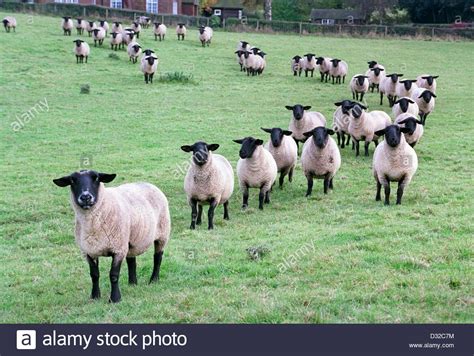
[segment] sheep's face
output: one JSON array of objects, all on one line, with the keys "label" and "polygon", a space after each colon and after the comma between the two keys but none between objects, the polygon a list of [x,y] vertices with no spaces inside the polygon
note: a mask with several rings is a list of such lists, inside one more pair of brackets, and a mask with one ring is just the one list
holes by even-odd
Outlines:
[{"label": "sheep's face", "polygon": [[428,90],[426,90],[418,97],[423,99],[426,103],[429,103],[431,101],[432,97],[436,98],[436,95],[432,92]]},{"label": "sheep's face", "polygon": [[91,32],[93,32],[95,36],[97,36],[99,32],[99,29],[95,29]]},{"label": "sheep's face", "polygon": [[406,128],[401,128],[400,126],[396,125],[390,125],[385,128],[385,129],[378,131],[375,132],[375,135],[379,136],[385,135],[385,140],[388,145],[393,148],[397,147],[400,144],[401,140],[401,134],[404,133],[408,133],[410,129]]},{"label": "sheep's face", "polygon": [[339,64],[341,60],[337,59],[332,59],[331,61],[333,65],[333,67],[338,67]]},{"label": "sheep's face", "polygon": [[340,106],[343,114],[348,115],[351,109],[355,103],[353,101],[349,100],[342,100],[344,101],[334,103],[336,106]]},{"label": "sheep's face", "polygon": [[245,137],[247,138],[236,140],[233,141],[241,145],[241,148],[239,152],[240,159],[244,159],[251,158],[258,146],[263,145],[263,141],[259,139],[256,139],[252,137]]},{"label": "sheep's face", "polygon": [[115,39],[118,33],[114,32],[110,34],[112,35],[111,36]]},{"label": "sheep's face", "polygon": [[398,82],[399,78],[403,76],[405,74],[400,74],[395,73],[387,75],[387,77],[390,77],[392,82],[393,84],[394,82],[394,84]]},{"label": "sheep's face", "polygon": [[308,138],[312,136],[313,137],[313,141],[316,147],[320,149],[321,149],[325,148],[327,144],[329,139],[329,135],[331,135],[335,133],[332,129],[328,129],[322,126],[313,129],[312,131],[306,132],[303,135]]},{"label": "sheep's face", "polygon": [[70,186],[72,194],[74,198],[74,203],[78,205],[81,209],[87,210],[94,206],[98,200],[99,189],[101,182],[108,183],[115,179],[116,174],[111,174],[101,173],[90,170],[81,170],[81,171],[72,173],[71,175],[52,180],[57,186],[63,187]]},{"label": "sheep's face", "polygon": [[366,81],[367,76],[363,75],[360,75],[354,78],[356,79],[358,85],[360,86],[364,85],[365,79]]},{"label": "sheep's face", "polygon": [[80,25],[82,23],[82,19],[78,18],[76,19],[78,24]]},{"label": "sheep's face", "polygon": [[430,87],[433,84],[434,80],[435,79],[439,77],[440,76],[423,76],[422,79],[425,79]]},{"label": "sheep's face", "polygon": [[324,57],[317,57],[316,59],[316,63],[317,65],[321,65],[324,61]]},{"label": "sheep's face", "polygon": [[88,22],[90,27],[93,27],[94,26],[94,22],[92,21],[90,21]]},{"label": "sheep's face", "polygon": [[315,56],[315,54],[309,53],[305,55],[305,56],[310,63]]},{"label": "sheep's face", "polygon": [[157,28],[162,24],[160,22],[156,22],[154,23],[155,27],[156,28]]},{"label": "sheep's face", "polygon": [[373,71],[375,76],[378,77],[383,70],[384,72],[384,69],[382,68],[378,68],[378,67],[376,68],[371,68],[371,71]]},{"label": "sheep's face", "polygon": [[9,24],[9,21],[7,19],[3,19],[2,21],[5,27]]},{"label": "sheep's face", "polygon": [[121,25],[121,22],[114,22],[114,24],[117,28],[118,27]]},{"label": "sheep's face", "polygon": [[156,59],[156,58],[152,56],[149,56],[145,58],[149,65],[152,66],[154,63]]},{"label": "sheep's face", "polygon": [[292,58],[295,62],[295,63],[299,63],[301,59],[302,58],[298,55]]},{"label": "sheep's face", "polygon": [[199,141],[192,145],[187,145],[181,146],[181,149],[186,152],[193,152],[193,158],[192,156],[193,161],[196,165],[201,166],[205,165],[208,161],[210,156],[210,151],[214,151],[219,148],[219,144],[210,144],[210,145],[205,142]]},{"label": "sheep's face", "polygon": [[199,29],[200,34],[203,34],[205,30],[205,29],[202,25]]},{"label": "sheep's face", "polygon": [[300,120],[303,118],[305,110],[307,110],[311,109],[311,106],[303,106],[299,104],[292,106],[285,106],[287,110],[291,110],[293,112],[293,116],[295,120]]},{"label": "sheep's face", "polygon": [[141,47],[139,46],[141,45],[135,44],[136,45],[132,46],[136,54],[137,53],[138,53]]},{"label": "sheep's face", "polygon": [[421,121],[418,120],[414,117],[409,117],[398,123],[400,125],[404,125],[404,126],[408,131],[407,133],[411,135],[415,132],[417,125],[418,124],[422,124]]},{"label": "sheep's face", "polygon": [[85,41],[81,40],[78,39],[73,41],[76,45],[76,47],[81,47],[81,44]]},{"label": "sheep's face", "polygon": [[184,24],[183,23],[179,23],[178,26],[181,30],[184,26]]},{"label": "sheep's face", "polygon": [[367,62],[369,66],[369,69],[371,69],[375,67],[375,65],[379,64],[375,61],[370,61],[368,62]]},{"label": "sheep's face", "polygon": [[291,136],[292,132],[293,131],[283,130],[280,128],[260,128],[264,131],[271,134],[270,135],[272,144],[274,147],[279,147],[281,144],[284,136]]},{"label": "sheep's face", "polygon": [[100,20],[100,26],[104,26],[105,22],[105,20]]},{"label": "sheep's face", "polygon": [[405,90],[407,90],[407,91],[411,89],[413,83],[417,81],[415,80],[404,80],[399,82],[404,85]]},{"label": "sheep's face", "polygon": [[154,51],[149,49],[144,50],[143,52],[145,56],[150,56],[153,52],[154,54]]},{"label": "sheep's face", "polygon": [[67,22],[69,21],[70,17],[63,17],[64,21]]},{"label": "sheep's face", "polygon": [[248,59],[250,54],[252,53],[248,51],[244,51],[246,52],[243,52],[244,57],[247,59]]},{"label": "sheep's face", "polygon": [[403,113],[406,113],[408,109],[410,104],[414,104],[415,103],[412,99],[408,98],[404,97],[406,98],[402,98],[396,101],[395,104],[396,105],[398,104]]},{"label": "sheep's face", "polygon": [[353,105],[351,111],[352,116],[356,119],[359,119],[362,115],[364,111],[364,110],[368,109],[364,106],[356,103],[356,104]]}]

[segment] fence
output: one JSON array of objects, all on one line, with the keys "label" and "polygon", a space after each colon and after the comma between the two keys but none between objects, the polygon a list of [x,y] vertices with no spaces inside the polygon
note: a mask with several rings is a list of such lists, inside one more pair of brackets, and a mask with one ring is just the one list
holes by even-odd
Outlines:
[{"label": "fence", "polygon": [[[303,22],[269,21],[254,19],[244,19],[228,18],[222,22],[222,28],[227,31],[252,32],[258,32],[271,33],[275,32],[294,33],[301,35],[307,35],[314,34],[319,35],[348,36],[352,37],[377,38],[390,36],[399,37],[432,38],[457,38],[474,40],[474,28],[451,28],[444,26],[411,26],[355,25],[351,24],[331,25],[323,25]],[[179,23],[184,23],[189,27],[208,26],[210,18],[206,17],[197,17],[181,15],[155,14],[132,10],[110,8],[101,6],[60,3],[33,4],[14,2],[4,2],[0,1],[0,7],[3,11],[22,12],[33,12],[48,15],[106,19],[110,20],[135,19],[139,16],[148,16],[153,20],[169,25],[175,25]]]}]

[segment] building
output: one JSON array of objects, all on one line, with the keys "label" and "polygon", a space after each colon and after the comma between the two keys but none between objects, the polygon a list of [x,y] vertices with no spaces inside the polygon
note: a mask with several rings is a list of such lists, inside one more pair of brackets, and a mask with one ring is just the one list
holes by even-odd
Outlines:
[{"label": "building", "polygon": [[221,20],[229,18],[229,17],[242,19],[243,6],[242,1],[236,0],[220,0],[215,4],[211,6],[212,11],[212,15],[219,16]]},{"label": "building", "polygon": [[56,2],[57,3],[73,3],[85,5],[96,5],[114,8],[142,11],[159,14],[176,14],[174,15],[182,14],[182,4],[183,0],[35,0],[35,2],[40,3]]},{"label": "building", "polygon": [[200,4],[199,0],[182,0],[182,13],[183,15],[194,16],[200,16]]},{"label": "building", "polygon": [[325,25],[348,24],[358,25],[365,24],[366,18],[365,14],[362,11],[358,10],[332,9],[312,9],[310,17],[311,17],[311,22],[313,23]]}]

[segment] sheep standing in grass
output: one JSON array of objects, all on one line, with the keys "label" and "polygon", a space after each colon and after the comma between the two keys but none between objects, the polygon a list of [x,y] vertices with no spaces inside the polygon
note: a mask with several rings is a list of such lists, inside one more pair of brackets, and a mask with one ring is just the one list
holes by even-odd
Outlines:
[{"label": "sheep standing in grass", "polygon": [[321,126],[303,134],[308,138],[303,147],[301,158],[302,169],[307,179],[307,188],[306,197],[310,196],[312,192],[314,178],[323,179],[324,194],[328,194],[328,189],[333,189],[333,179],[340,167],[341,163],[341,158],[339,150],[334,140],[329,136],[334,134],[333,130]]},{"label": "sheep standing in grass", "polygon": [[176,32],[178,40],[179,41],[180,39],[184,41],[187,31],[186,27],[184,23],[178,23],[177,27],[176,28]]},{"label": "sheep standing in grass", "polygon": [[258,75],[256,70],[259,68],[260,62],[259,56],[253,53],[253,51],[247,51],[243,53],[243,64],[244,70],[247,74],[247,76],[253,75],[252,76]]},{"label": "sheep standing in grass", "polygon": [[136,42],[132,42],[128,45],[127,50],[127,52],[129,56],[129,61],[132,61],[132,63],[136,63],[137,61],[137,59],[141,53],[141,46]]},{"label": "sheep standing in grass", "polygon": [[328,81],[330,69],[332,65],[331,60],[333,59],[328,57],[327,58],[323,57],[319,57],[316,59],[316,63],[319,67],[319,69],[321,77],[321,82],[325,81],[327,83]]},{"label": "sheep standing in grass", "polygon": [[419,110],[419,114],[423,125],[425,125],[427,116],[434,110],[436,94],[428,89],[422,88],[418,88],[412,92],[412,98],[416,103]]},{"label": "sheep standing in grass", "polygon": [[392,74],[387,74],[387,76],[382,78],[380,82],[380,105],[383,105],[383,96],[386,95],[389,102],[389,106],[392,107],[397,97],[396,92],[396,88],[400,77],[403,77],[403,74],[394,73]]},{"label": "sheep standing in grass", "polygon": [[155,40],[156,41],[158,37],[160,42],[161,41],[165,39],[165,34],[166,36],[167,29],[166,25],[163,24],[159,22],[156,22],[155,21],[153,30],[154,34]]},{"label": "sheep standing in grass", "polygon": [[145,29],[147,29],[149,26],[151,22],[151,19],[149,17],[145,16],[140,16],[138,19],[139,24]]},{"label": "sheep standing in grass", "polygon": [[71,17],[70,17],[67,16],[62,18],[62,24],[63,34],[66,35],[70,36],[71,34],[71,32],[74,27],[73,21],[72,21]]},{"label": "sheep standing in grass", "polygon": [[234,52],[236,55],[238,64],[240,65],[240,70],[241,72],[245,70],[244,65],[244,55],[245,51],[241,50],[238,50]]},{"label": "sheep standing in grass", "polygon": [[122,33],[123,29],[121,23],[121,22],[116,21],[112,23],[112,32],[121,33]]},{"label": "sheep standing in grass", "polygon": [[437,81],[435,80],[440,76],[436,75],[432,75],[424,74],[417,77],[417,81],[416,83],[418,87],[427,89],[431,91],[432,93],[436,94],[437,85]]},{"label": "sheep standing in grass", "polygon": [[205,26],[200,26],[199,29],[199,39],[202,45],[202,47],[205,47],[207,43],[208,48],[210,44],[213,36],[213,32],[212,28]]},{"label": "sheep standing in grass", "polygon": [[359,156],[359,141],[365,141],[365,156],[369,156],[369,144],[373,141],[377,147],[378,143],[378,135],[375,134],[376,131],[381,130],[391,124],[391,119],[384,111],[376,111],[366,112],[366,107],[361,104],[355,103],[351,110],[351,117],[348,130],[355,145],[356,153],[356,157]]},{"label": "sheep standing in grass", "polygon": [[369,83],[368,76],[360,74],[353,76],[350,83],[350,87],[352,92],[353,99],[362,101],[364,96],[368,91],[369,87]]},{"label": "sheep standing in grass", "polygon": [[75,43],[74,52],[76,56],[76,63],[84,63],[84,58],[86,64],[90,53],[90,48],[88,44],[82,40],[78,39],[72,42],[74,42]]},{"label": "sheep standing in grass", "polygon": [[289,126],[289,131],[291,131],[293,138],[296,142],[299,149],[299,142],[305,142],[308,138],[303,134],[310,131],[314,128],[320,126],[326,126],[326,118],[321,113],[317,112],[310,112],[311,106],[303,106],[298,104],[293,106],[285,106],[287,110],[291,110],[293,114]]},{"label": "sheep standing in grass", "polygon": [[93,30],[97,28],[97,25],[92,21],[87,21],[86,24],[86,30],[88,33],[89,37],[93,36],[92,35]]},{"label": "sheep standing in grass", "polygon": [[258,51],[256,55],[257,56],[256,58],[257,60],[254,68],[255,72],[259,75],[261,75],[266,67],[266,61],[265,57],[266,53],[262,51]]},{"label": "sheep standing in grass", "polygon": [[338,59],[333,59],[329,61],[333,64],[330,67],[329,75],[331,76],[332,80],[332,84],[336,84],[334,83],[341,84],[341,78],[343,83],[345,82],[345,78],[348,72],[348,65],[345,61]]},{"label": "sheep standing in grass", "polygon": [[81,18],[77,18],[76,21],[77,21],[76,24],[77,35],[82,35],[84,31],[86,28],[86,21],[82,20]]},{"label": "sheep standing in grass", "polygon": [[137,284],[136,267],[136,256],[143,254],[154,243],[154,265],[150,283],[158,281],[164,248],[169,240],[171,226],[167,197],[155,186],[148,183],[138,183],[124,184],[117,187],[109,188],[104,187],[104,183],[112,182],[117,175],[87,170],[83,170],[54,180],[55,184],[60,187],[70,186],[71,192],[71,204],[75,213],[75,239],[85,257],[89,265],[92,282],[92,288],[91,299],[100,299],[99,274],[99,257],[112,256],[112,263],[110,274],[111,290],[110,301],[115,303],[121,300],[119,284],[120,271],[122,262],[126,259],[128,268],[129,284]]},{"label": "sheep standing in grass", "polygon": [[373,159],[373,172],[377,186],[376,201],[381,201],[381,187],[384,186],[385,200],[385,205],[389,205],[390,187],[390,182],[398,182],[397,197],[396,204],[401,204],[401,202],[405,187],[411,182],[412,178],[416,172],[418,165],[418,161],[416,153],[412,147],[406,142],[405,137],[402,133],[408,133],[409,129],[405,127],[402,128],[397,125],[390,125],[384,129],[376,132],[377,136],[385,135],[385,140],[376,148]]},{"label": "sheep standing in grass", "polygon": [[100,20],[99,23],[99,27],[104,29],[106,34],[106,36],[107,36],[109,29],[110,28],[108,22],[104,20]]},{"label": "sheep standing in grass", "polygon": [[6,16],[2,21],[6,32],[10,32],[12,28],[14,33],[16,30],[17,22],[15,18],[11,16]]},{"label": "sheep standing in grass", "polygon": [[238,45],[236,50],[239,51],[250,51],[251,47],[249,43],[245,41],[239,41]]},{"label": "sheep standing in grass", "polygon": [[141,69],[144,74],[144,79],[146,84],[150,83],[151,85],[153,82],[153,77],[157,69],[158,63],[158,59],[153,53],[152,55],[148,55],[143,57],[141,61]]},{"label": "sheep standing in grass", "polygon": [[117,32],[112,32],[111,35],[111,41],[110,39],[111,49],[112,49],[116,51],[122,47],[123,49],[123,38],[121,33]]},{"label": "sheep standing in grass", "polygon": [[421,121],[416,119],[416,116],[408,114],[401,114],[396,118],[394,123],[399,125],[403,125],[402,127],[408,128],[408,132],[404,133],[405,138],[407,142],[411,147],[415,147],[415,146],[420,140],[424,132],[423,126]]},{"label": "sheep standing in grass", "polygon": [[[337,135],[337,139],[338,145],[342,148],[349,144],[350,138],[349,130],[350,116],[350,111],[355,103],[350,100],[343,100],[334,104],[338,107],[337,108],[333,115],[333,131],[335,131]],[[345,143],[345,137],[347,134],[347,143]],[[354,144],[353,147],[354,150]]]},{"label": "sheep standing in grass", "polygon": [[283,130],[280,128],[261,128],[264,132],[270,133],[270,139],[265,147],[272,155],[277,165],[277,170],[279,174],[280,172],[279,185],[282,189],[285,176],[288,174],[289,182],[292,182],[293,173],[297,162],[298,151],[296,143],[292,137],[291,139],[292,132],[287,130]]},{"label": "sheep standing in grass", "polygon": [[397,83],[396,90],[396,95],[398,98],[405,97],[411,97],[412,92],[417,88],[416,81],[417,80],[413,80],[405,79],[406,80],[401,80]]},{"label": "sheep standing in grass", "polygon": [[370,61],[368,62],[369,68],[366,73],[368,77],[369,83],[371,90],[372,94],[374,91],[376,87],[378,93],[381,80],[385,77],[385,67],[379,64],[375,61]]},{"label": "sheep standing in grass", "polygon": [[315,68],[317,67],[315,55],[316,54],[310,53],[304,55],[300,62],[301,69],[305,72],[305,77],[308,77],[308,72],[312,73],[311,74],[311,77],[313,77]]},{"label": "sheep standing in grass", "polygon": [[296,75],[301,76],[302,71],[301,60],[303,58],[298,55],[297,55],[293,57],[291,61],[291,69],[295,77]]},{"label": "sheep standing in grass", "polygon": [[277,165],[273,157],[270,152],[263,148],[263,141],[252,137],[247,137],[243,139],[233,140],[242,146],[239,153],[240,158],[237,164],[237,174],[239,181],[240,188],[243,193],[243,200],[242,209],[246,209],[248,206],[249,188],[256,188],[260,189],[259,196],[259,209],[263,211],[263,203],[270,204],[270,193],[277,176]]},{"label": "sheep standing in grass", "polygon": [[419,108],[415,101],[408,97],[403,97],[394,102],[394,104],[392,108],[393,117],[397,117],[402,114],[406,113],[417,116],[419,112]]},{"label": "sheep standing in grass", "polygon": [[219,204],[223,204],[224,208],[224,219],[229,221],[229,200],[233,192],[234,186],[234,173],[231,165],[226,158],[218,154],[212,153],[219,148],[218,144],[208,144],[204,142],[197,142],[192,145],[185,145],[180,148],[186,152],[192,152],[193,156],[184,181],[184,189],[186,193],[189,204],[192,210],[191,229],[195,229],[196,225],[200,225],[202,221],[202,217],[203,205],[209,204],[208,217],[208,230],[213,229],[214,210]]},{"label": "sheep standing in grass", "polygon": [[101,47],[105,38],[106,34],[105,30],[102,28],[97,28],[92,31],[93,35],[94,43],[94,47],[96,47],[98,43]]},{"label": "sheep standing in grass", "polygon": [[135,33],[132,29],[128,28],[127,28],[122,31],[122,37],[124,44],[125,44],[128,46],[132,41],[133,43],[135,36],[136,38]]},{"label": "sheep standing in grass", "polygon": [[140,32],[141,30],[141,26],[139,22],[135,21],[136,22],[132,22],[131,27],[130,25],[131,28],[134,32],[137,39],[139,39]]}]

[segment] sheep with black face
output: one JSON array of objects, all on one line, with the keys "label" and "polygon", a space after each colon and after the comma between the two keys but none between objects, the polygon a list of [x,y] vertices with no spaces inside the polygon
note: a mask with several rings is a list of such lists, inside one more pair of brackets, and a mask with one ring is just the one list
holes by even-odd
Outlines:
[{"label": "sheep with black face", "polygon": [[234,141],[242,146],[239,153],[240,158],[237,164],[237,173],[240,188],[243,194],[243,200],[242,209],[246,209],[248,206],[249,188],[257,188],[260,190],[259,195],[259,209],[263,210],[263,203],[270,203],[270,191],[276,179],[278,170],[275,160],[269,151],[263,148],[263,141],[252,137],[245,137],[247,138],[234,140]]},{"label": "sheep with black face", "polygon": [[199,39],[202,45],[202,47],[205,47],[207,44],[208,48],[210,44],[213,36],[213,31],[211,27],[205,26],[200,26],[199,29]]},{"label": "sheep with black face", "polygon": [[77,33],[78,35],[82,35],[84,30],[86,27],[86,21],[82,20],[81,18],[77,18],[76,21],[76,27]]},{"label": "sheep with black face", "polygon": [[295,77],[296,75],[301,76],[302,71],[301,60],[303,58],[298,55],[297,55],[293,57],[291,61],[291,69]]},{"label": "sheep with black face", "polygon": [[330,66],[329,73],[330,77],[331,75],[332,80],[332,84],[341,84],[341,78],[343,83],[345,82],[345,78],[348,72],[348,65],[345,61],[338,59],[332,59],[329,61],[333,64]]},{"label": "sheep with black face", "polygon": [[106,34],[107,37],[108,32],[110,27],[107,21],[105,20],[99,20],[99,27],[104,29]]},{"label": "sheep with black face", "polygon": [[416,102],[409,97],[402,97],[394,102],[392,109],[392,113],[395,118],[402,114],[406,113],[417,116],[419,112],[419,108]]},{"label": "sheep with black face", "polygon": [[292,137],[296,140],[297,146],[299,146],[299,142],[305,142],[307,138],[303,133],[310,131],[314,128],[318,126],[326,126],[326,118],[321,113],[317,112],[310,112],[311,106],[304,106],[300,104],[297,104],[293,106],[286,105],[286,109],[292,111],[293,115],[289,125],[289,129],[292,133]]},{"label": "sheep with black face", "polygon": [[184,41],[187,31],[186,27],[184,23],[178,23],[176,29],[176,33],[179,41],[180,39]]},{"label": "sheep with black face", "polygon": [[304,55],[300,62],[301,69],[305,72],[305,77],[308,77],[308,72],[312,73],[310,74],[312,78],[314,74],[314,70],[315,70],[317,66],[316,61],[316,55],[312,53],[309,53]]},{"label": "sheep with black face", "polygon": [[437,81],[435,80],[440,77],[437,75],[432,75],[424,74],[417,77],[417,81],[416,83],[418,87],[427,89],[431,91],[432,93],[436,94],[437,85]]},{"label": "sheep with black face", "polygon": [[71,32],[74,26],[72,19],[68,16],[62,18],[62,24],[63,34],[66,35],[71,35]]},{"label": "sheep with black face", "polygon": [[167,28],[165,24],[159,22],[155,22],[154,24],[153,33],[154,31],[155,42],[159,37],[159,41],[163,41],[165,39],[166,31],[167,33]]},{"label": "sheep with black face", "polygon": [[86,30],[88,33],[89,37],[93,36],[92,35],[92,31],[97,28],[97,26],[94,21],[87,21],[86,24]]},{"label": "sheep with black face", "polygon": [[325,81],[326,83],[328,82],[330,67],[331,69],[332,64],[331,62],[332,58],[326,57],[321,57],[321,56],[316,58],[316,63],[319,68],[321,78],[321,82]]},{"label": "sheep with black face", "polygon": [[418,88],[412,92],[412,98],[416,103],[419,110],[419,114],[423,125],[425,125],[427,116],[434,110],[436,94],[428,89],[424,88]]},{"label": "sheep with black face", "polygon": [[405,80],[401,80],[397,83],[396,90],[396,96],[400,98],[403,97],[411,97],[412,94],[415,89],[417,89],[416,80],[404,79]]},{"label": "sheep with black face", "polygon": [[127,50],[127,52],[129,56],[129,61],[132,61],[132,63],[136,63],[138,58],[141,53],[142,50],[140,45],[136,42],[132,42],[128,45]]},{"label": "sheep with black face", "polygon": [[75,39],[77,40],[73,41],[75,44],[74,48],[74,52],[76,56],[76,63],[84,63],[84,58],[86,64],[90,53],[90,49],[89,44],[84,41],[79,39]]},{"label": "sheep with black face", "polygon": [[112,32],[114,32],[121,33],[123,30],[121,23],[121,22],[116,21],[112,23]]},{"label": "sheep with black face", "polygon": [[16,30],[17,22],[15,18],[11,16],[5,16],[7,17],[3,18],[2,22],[4,26],[4,28],[7,33],[11,31],[12,28],[14,33]]},{"label": "sheep with black face", "polygon": [[158,58],[154,54],[148,55],[144,54],[144,55],[141,60],[141,70],[144,74],[144,79],[146,84],[150,83],[151,85],[153,82],[153,77],[157,69],[158,63],[159,62]]},{"label": "sheep with black face", "polygon": [[392,107],[397,97],[396,90],[400,76],[401,78],[405,74],[393,73],[387,75],[381,79],[380,84],[380,105],[383,105],[383,96],[386,95],[388,99],[390,108]]},{"label": "sheep with black face", "polygon": [[128,266],[129,284],[137,284],[136,269],[136,256],[141,255],[153,244],[155,249],[153,271],[149,283],[158,281],[164,248],[169,239],[171,227],[167,197],[155,186],[148,183],[130,183],[111,188],[106,188],[103,183],[109,183],[115,179],[116,175],[96,172],[91,170],[82,170],[52,181],[59,187],[70,187],[71,193],[71,204],[75,214],[75,240],[88,262],[92,281],[92,288],[91,299],[100,299],[99,276],[99,257],[113,257],[110,272],[111,289],[110,302],[119,302],[121,298],[119,283],[121,264],[125,258]]},{"label": "sheep with black face", "polygon": [[123,42],[123,38],[121,33],[119,32],[112,32],[111,35],[110,43],[111,45],[111,49],[115,50],[116,51],[122,47],[124,47]]},{"label": "sheep with black face", "polygon": [[234,173],[231,165],[226,158],[218,154],[212,153],[219,148],[219,144],[209,144],[200,141],[190,145],[181,146],[181,149],[186,152],[192,152],[193,156],[184,181],[184,189],[186,193],[188,202],[192,211],[190,228],[195,229],[196,225],[200,225],[202,221],[202,217],[203,205],[209,205],[208,216],[208,230],[215,228],[213,222],[215,208],[222,203],[224,207],[224,219],[229,221],[229,200],[233,192],[234,184]]},{"label": "sheep with black face", "polygon": [[367,77],[368,75],[369,84],[372,94],[374,91],[376,87],[379,93],[379,89],[380,83],[383,77],[385,77],[385,70],[384,66],[375,61],[370,61],[368,62],[369,68],[366,73]]},{"label": "sheep with black face", "polygon": [[375,150],[373,161],[373,173],[377,186],[376,201],[381,201],[381,187],[384,186],[385,198],[385,205],[389,205],[390,187],[390,182],[398,182],[397,197],[396,204],[401,204],[402,196],[407,185],[411,182],[412,178],[416,172],[418,165],[418,160],[415,150],[406,142],[405,137],[402,133],[409,133],[409,128],[396,125],[390,125],[385,128],[376,132],[377,137],[385,135],[385,139]]},{"label": "sheep with black face", "polygon": [[285,176],[288,174],[289,182],[292,182],[293,173],[297,162],[297,145],[293,138],[291,138],[292,132],[287,130],[283,130],[280,128],[260,128],[264,131],[270,134],[270,139],[265,146],[265,147],[272,155],[277,165],[277,169],[280,174],[279,183],[280,188],[282,188]]},{"label": "sheep with black face", "polygon": [[408,132],[404,133],[405,138],[407,142],[411,147],[415,147],[415,146],[420,140],[424,132],[424,127],[423,129],[422,121],[415,119],[417,117],[409,114],[401,114],[395,119],[394,123],[399,125],[399,126],[407,128]]},{"label": "sheep with black face", "polygon": [[136,36],[137,39],[139,39],[139,37],[141,30],[141,24],[138,22],[136,21],[132,22],[132,23],[130,27],[134,32]]},{"label": "sheep with black face", "polygon": [[353,100],[358,100],[362,101],[364,96],[368,91],[369,87],[369,83],[368,76],[360,74],[356,74],[358,75],[353,76],[350,83],[350,88],[352,92]]},{"label": "sheep with black face", "polygon": [[97,41],[99,45],[102,46],[104,40],[106,35],[105,29],[101,28],[97,28],[93,30],[92,30],[94,42],[94,46],[97,47]]},{"label": "sheep with black face", "polygon": [[329,136],[334,134],[333,130],[321,126],[303,134],[309,139],[304,143],[301,159],[302,168],[307,180],[307,188],[306,197],[310,196],[312,192],[314,178],[323,179],[323,184],[324,194],[328,194],[328,189],[333,189],[333,179],[341,165],[341,158],[340,153],[335,141]]},{"label": "sheep with black face", "polygon": [[[337,108],[333,115],[333,125],[332,129],[336,132],[338,145],[342,148],[349,144],[350,138],[349,130],[350,116],[350,111],[355,103],[350,100],[343,100],[334,104],[338,107]],[[345,141],[345,135],[347,135],[347,144]],[[354,150],[354,143],[353,148]]]}]

